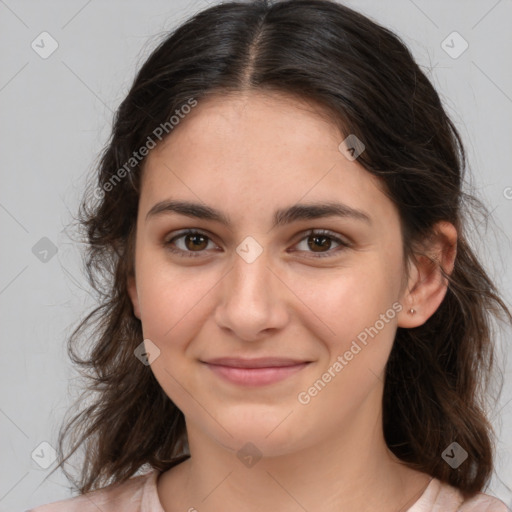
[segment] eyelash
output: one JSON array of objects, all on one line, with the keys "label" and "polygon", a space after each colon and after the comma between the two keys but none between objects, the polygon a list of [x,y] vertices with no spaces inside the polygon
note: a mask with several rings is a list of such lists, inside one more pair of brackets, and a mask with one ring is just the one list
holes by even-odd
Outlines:
[{"label": "eyelash", "polygon": [[[303,237],[297,242],[297,244],[312,236],[324,236],[337,243],[340,244],[340,247],[323,252],[317,253],[312,253],[314,258],[333,257],[332,252],[339,252],[351,246],[351,244],[337,237],[333,232],[326,230],[318,230],[312,229],[305,233]],[[200,257],[202,252],[206,251],[192,251],[177,249],[172,246],[173,242],[188,235],[200,235],[206,237],[209,241],[213,241],[207,234],[197,230],[187,230],[169,239],[164,241],[164,246],[173,253],[186,257]],[[311,251],[302,251],[305,252],[313,252]]]}]

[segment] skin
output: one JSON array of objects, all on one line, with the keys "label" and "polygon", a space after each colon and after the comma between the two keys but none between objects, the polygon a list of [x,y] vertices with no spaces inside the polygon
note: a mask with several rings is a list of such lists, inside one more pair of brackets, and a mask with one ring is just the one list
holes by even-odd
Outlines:
[{"label": "skin", "polygon": [[[159,347],[160,354],[149,367],[165,392],[185,415],[191,458],[161,475],[156,488],[165,511],[295,511],[350,512],[406,510],[416,501],[430,481],[430,476],[405,467],[386,446],[382,430],[382,402],[384,371],[397,327],[418,327],[433,314],[445,296],[447,283],[437,267],[421,256],[406,279],[399,211],[383,192],[382,184],[356,161],[350,161],[337,149],[344,137],[316,106],[289,96],[254,91],[204,99],[147,158],[143,175],[136,234],[135,274],[127,280],[135,314],[142,322],[144,337]],[[267,356],[291,357],[312,362],[302,370],[277,384],[248,388],[229,383],[212,373],[201,361],[225,356],[250,358]],[[372,223],[353,218],[329,217],[299,221],[272,228],[273,211],[296,203],[337,201],[366,212]],[[365,329],[374,324],[396,302],[403,307],[308,404],[299,403],[297,394],[310,388]],[[170,198],[198,202],[220,210],[233,221],[229,228],[216,221],[193,218],[170,212],[145,219],[155,203]],[[456,230],[450,223],[441,222],[425,250],[450,274],[455,256]],[[174,247],[199,256],[174,255],[165,244],[181,230],[194,228],[208,235],[195,245],[186,236],[174,241]],[[250,264],[235,251],[247,235],[253,237],[264,251]],[[236,454],[248,441],[255,445],[263,457],[250,468],[242,464]],[[351,245],[345,248],[330,238],[326,246],[304,233],[311,229],[326,229]]]}]

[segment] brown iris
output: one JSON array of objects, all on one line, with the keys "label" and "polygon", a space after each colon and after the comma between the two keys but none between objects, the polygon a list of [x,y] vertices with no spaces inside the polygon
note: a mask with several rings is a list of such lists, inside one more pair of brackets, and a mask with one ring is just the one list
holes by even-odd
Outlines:
[{"label": "brown iris", "polygon": [[[308,239],[308,247],[314,251],[312,252],[323,252],[314,250],[315,244],[317,244],[319,240],[322,241],[320,244],[322,248],[329,249],[331,242],[331,238],[327,236],[323,235],[311,235]],[[318,245],[315,246],[318,247]]]},{"label": "brown iris", "polygon": [[[189,250],[198,249],[205,249],[208,243],[208,238],[201,234],[195,234],[191,233],[193,234],[188,234],[184,236],[185,245]],[[189,246],[188,241],[191,240],[192,242]],[[202,245],[204,242],[204,248]],[[198,240],[202,239],[202,241]]]}]

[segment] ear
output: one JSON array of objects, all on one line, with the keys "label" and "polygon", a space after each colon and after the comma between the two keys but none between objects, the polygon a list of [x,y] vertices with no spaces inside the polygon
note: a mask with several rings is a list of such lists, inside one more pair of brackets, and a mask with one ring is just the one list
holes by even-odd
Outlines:
[{"label": "ear", "polygon": [[404,309],[398,314],[398,327],[411,328],[422,325],[435,313],[445,296],[448,288],[448,280],[442,276],[441,268],[448,276],[452,273],[455,261],[457,242],[457,232],[453,224],[442,220],[434,226],[432,235],[423,244],[422,254],[416,254],[414,263],[410,262],[410,274],[406,288],[402,295],[400,301]]},{"label": "ear", "polygon": [[127,285],[128,293],[130,297],[133,307],[134,315],[140,320],[141,318],[139,301],[137,292],[135,276],[132,274],[127,277]]}]

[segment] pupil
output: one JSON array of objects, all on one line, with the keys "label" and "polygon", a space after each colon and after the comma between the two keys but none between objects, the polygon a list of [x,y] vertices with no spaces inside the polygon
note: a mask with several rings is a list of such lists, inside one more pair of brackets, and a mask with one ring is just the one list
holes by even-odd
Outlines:
[{"label": "pupil", "polygon": [[312,238],[314,241],[315,242],[311,243],[308,244],[311,249],[314,249],[314,244],[318,242],[319,240],[323,241],[323,243],[319,243],[319,245],[324,247],[328,248],[329,242],[328,243],[329,238],[324,236],[313,236]]},{"label": "pupil", "polygon": [[[197,247],[201,245],[201,242],[197,242],[197,240],[202,238],[204,240],[204,237],[203,235],[199,235],[195,234],[197,235],[189,235],[189,240],[193,240],[192,245],[193,243],[193,246],[197,248]],[[204,242],[203,240],[203,244]]]}]

